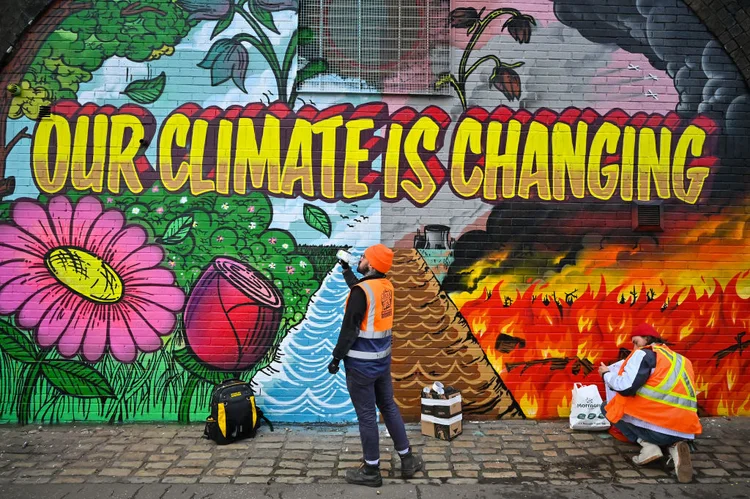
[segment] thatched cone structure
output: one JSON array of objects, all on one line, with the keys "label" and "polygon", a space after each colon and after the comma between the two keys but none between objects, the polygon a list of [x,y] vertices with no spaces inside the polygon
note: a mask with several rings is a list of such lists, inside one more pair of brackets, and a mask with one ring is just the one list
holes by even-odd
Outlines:
[{"label": "thatched cone structure", "polygon": [[503,417],[523,417],[520,408],[495,371],[455,305],[441,288],[439,282],[430,268],[417,250],[396,250],[392,269],[388,274],[395,288],[395,308],[393,336],[392,370],[395,398],[406,421],[418,421],[420,416],[420,390],[438,380],[446,386],[452,386],[462,391],[464,417],[469,416],[473,419],[497,419]]}]

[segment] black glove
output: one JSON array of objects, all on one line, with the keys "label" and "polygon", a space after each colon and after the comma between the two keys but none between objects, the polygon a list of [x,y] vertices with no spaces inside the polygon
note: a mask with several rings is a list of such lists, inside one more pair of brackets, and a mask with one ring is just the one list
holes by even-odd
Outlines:
[{"label": "black glove", "polygon": [[339,367],[340,359],[334,358],[333,359],[330,363],[329,362],[328,369],[329,373],[333,375],[334,374],[335,374],[339,371]]},{"label": "black glove", "polygon": [[350,265],[346,262],[342,260],[339,260],[339,263],[343,271],[350,269]]}]

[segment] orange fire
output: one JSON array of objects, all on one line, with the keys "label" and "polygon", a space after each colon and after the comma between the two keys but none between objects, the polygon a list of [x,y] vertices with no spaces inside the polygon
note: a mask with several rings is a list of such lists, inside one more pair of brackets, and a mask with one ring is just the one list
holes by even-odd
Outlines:
[{"label": "orange fire", "polygon": [[563,417],[569,415],[571,392],[574,383],[597,384],[604,395],[602,382],[597,370],[599,363],[610,364],[623,357],[632,348],[630,333],[636,325],[645,322],[651,323],[673,349],[687,356],[694,364],[701,413],[709,415],[750,415],[750,334],[750,298],[740,291],[750,272],[737,273],[724,287],[717,281],[708,284],[699,292],[693,286],[671,293],[665,284],[658,293],[642,284],[639,288],[621,285],[608,292],[605,278],[601,276],[597,292],[589,285],[580,296],[559,295],[547,285],[532,284],[523,292],[517,291],[512,299],[504,293],[504,281],[497,282],[491,293],[484,289],[482,295],[463,304],[460,311],[474,331],[489,359],[528,417],[537,419]]}]

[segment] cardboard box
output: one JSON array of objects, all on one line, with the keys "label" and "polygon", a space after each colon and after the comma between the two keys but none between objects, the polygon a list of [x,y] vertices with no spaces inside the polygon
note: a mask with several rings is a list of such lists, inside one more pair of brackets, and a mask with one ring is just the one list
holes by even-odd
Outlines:
[{"label": "cardboard box", "polygon": [[433,422],[425,418],[430,418],[432,417],[423,415],[421,423],[422,434],[428,436],[449,441],[453,439],[462,433],[462,415],[459,414],[453,418],[444,420],[445,422],[454,421],[448,424]]},{"label": "cardboard box", "polygon": [[438,394],[433,391],[423,391],[421,399],[421,426],[423,435],[429,436],[449,441],[462,433],[462,402],[461,393],[454,389],[448,387],[444,389],[444,393]]}]

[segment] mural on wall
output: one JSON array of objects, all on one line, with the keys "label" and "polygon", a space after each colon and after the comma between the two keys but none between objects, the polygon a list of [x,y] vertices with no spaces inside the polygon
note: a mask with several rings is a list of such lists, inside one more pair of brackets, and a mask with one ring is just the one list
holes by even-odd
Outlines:
[{"label": "mural on wall", "polygon": [[[601,6],[597,2],[457,3],[448,20],[457,67],[434,82],[455,90],[449,99],[363,94],[299,94],[298,84],[311,78],[336,79],[324,58],[297,62],[297,48],[314,43],[315,30],[298,26],[296,0],[188,0],[96,1],[58,0],[19,44],[18,53],[2,71],[0,83],[12,86],[1,102],[0,323],[0,422],[30,422],[166,420],[187,421],[205,417],[211,387],[232,376],[254,381],[260,403],[272,419],[294,421],[350,421],[355,418],[343,377],[326,373],[348,292],[334,256],[341,247],[358,253],[379,241],[397,249],[392,276],[398,297],[392,362],[396,399],[407,418],[418,417],[417,391],[435,379],[463,390],[466,412],[477,418],[566,416],[573,382],[600,383],[595,367],[628,355],[631,328],[646,320],[695,364],[703,414],[750,415],[747,328],[750,321],[750,276],[745,183],[737,167],[750,153],[738,138],[746,128],[750,95],[727,55],[680,0],[658,0],[650,12],[624,0]],[[634,231],[639,205],[658,206],[664,231]],[[683,9],[691,26],[657,23],[663,10]],[[654,22],[675,36],[628,28]],[[697,43],[674,45],[686,29]],[[594,11],[607,32],[590,27]]]}]

